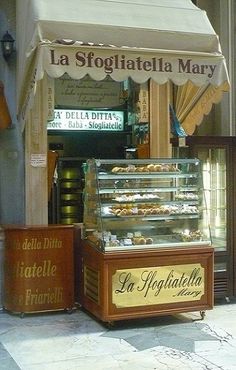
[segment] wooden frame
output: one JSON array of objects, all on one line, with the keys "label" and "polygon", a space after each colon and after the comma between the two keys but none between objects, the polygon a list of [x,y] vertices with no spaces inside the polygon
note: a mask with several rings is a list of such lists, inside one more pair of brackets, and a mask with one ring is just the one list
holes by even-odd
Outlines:
[{"label": "wooden frame", "polygon": [[[80,304],[88,311],[101,320],[106,322],[110,322],[119,320],[172,314],[195,311],[203,311],[213,308],[213,248],[208,246],[204,247],[165,249],[153,250],[142,250],[134,252],[104,253],[100,252],[90,245],[87,241],[83,241],[79,256],[79,281],[79,294]],[[176,265],[195,264],[199,264],[203,267],[205,276],[204,285],[204,293],[199,301],[193,301],[159,304],[157,299],[156,304],[146,305],[145,303],[136,307],[124,307],[120,308],[113,304],[112,299],[112,278],[115,272],[120,269],[128,269],[153,266],[157,267],[164,266],[168,266],[171,264]]]}]

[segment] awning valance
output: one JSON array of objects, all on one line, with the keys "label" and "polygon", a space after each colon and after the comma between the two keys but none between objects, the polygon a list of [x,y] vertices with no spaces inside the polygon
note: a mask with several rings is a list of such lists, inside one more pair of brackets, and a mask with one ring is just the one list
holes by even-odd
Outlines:
[{"label": "awning valance", "polygon": [[89,45],[87,46],[81,46],[76,42],[71,45],[65,45],[66,42],[61,41],[61,43],[47,43],[41,44],[38,51],[37,72],[36,79],[41,79],[45,71],[50,77],[59,78],[66,72],[72,79],[81,79],[88,73],[94,80],[103,80],[108,74],[113,80],[122,81],[130,77],[137,83],[143,83],[151,78],[160,85],[170,80],[177,85],[183,85],[189,80],[195,84],[200,86],[210,84],[218,86],[228,79],[224,57],[220,55],[196,52],[190,52],[186,55],[184,51],[172,50],[172,52],[166,50],[131,48],[121,48]]},{"label": "awning valance", "polygon": [[228,85],[228,77],[225,59],[221,52],[219,41],[204,11],[200,10],[189,0],[76,0],[70,1],[70,7],[66,0],[17,0],[17,10],[18,18],[17,23],[19,39],[18,90],[19,114],[20,121],[24,120],[36,89],[37,83],[47,73],[50,77],[58,78],[66,73],[74,79],[80,79],[88,73],[94,80],[103,80],[107,74],[116,81],[121,81],[130,77],[139,84],[153,78],[160,85],[170,80],[177,85],[182,85],[189,81],[198,86],[212,85],[218,87]]}]

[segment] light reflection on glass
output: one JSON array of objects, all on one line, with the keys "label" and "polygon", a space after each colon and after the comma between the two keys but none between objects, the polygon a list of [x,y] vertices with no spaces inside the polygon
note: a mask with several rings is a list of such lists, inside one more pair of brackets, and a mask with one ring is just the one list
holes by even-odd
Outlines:
[{"label": "light reflection on glass", "polygon": [[208,149],[200,151],[200,155],[203,165],[203,180],[205,195],[207,210],[204,214],[204,217],[207,217],[208,212],[209,217],[212,236],[213,240],[213,244],[217,250],[226,250],[226,181],[226,170],[225,165],[226,161],[225,154],[225,150],[217,148],[217,149],[211,148],[213,149]]}]

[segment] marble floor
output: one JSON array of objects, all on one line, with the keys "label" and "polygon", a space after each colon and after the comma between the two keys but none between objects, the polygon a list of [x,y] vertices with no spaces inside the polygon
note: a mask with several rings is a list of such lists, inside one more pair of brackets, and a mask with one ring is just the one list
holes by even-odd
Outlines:
[{"label": "marble floor", "polygon": [[213,310],[207,311],[204,320],[199,320],[200,316],[198,312],[180,315],[125,321],[117,323],[111,328],[98,321],[79,308],[71,314],[61,312],[25,315],[23,318],[0,310],[0,370],[7,370],[146,370],[193,370],[197,369],[212,370],[236,370],[236,303],[224,303],[216,304]]}]

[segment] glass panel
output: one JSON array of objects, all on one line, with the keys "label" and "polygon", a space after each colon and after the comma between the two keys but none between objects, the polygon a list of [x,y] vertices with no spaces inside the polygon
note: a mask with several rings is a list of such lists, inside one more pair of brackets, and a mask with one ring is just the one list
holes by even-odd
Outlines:
[{"label": "glass panel", "polygon": [[[217,251],[222,251],[226,250],[226,223],[227,219],[226,204],[226,150],[223,148],[198,148],[198,158],[202,161],[203,183],[205,191],[206,203],[210,225],[213,245]],[[203,213],[206,218],[206,211]]]},{"label": "glass panel", "polygon": [[105,251],[149,248],[195,246],[211,244],[208,219],[204,202],[202,178],[200,161],[196,159],[123,160],[103,160],[89,159],[86,164],[84,201],[84,237],[101,249]]}]

